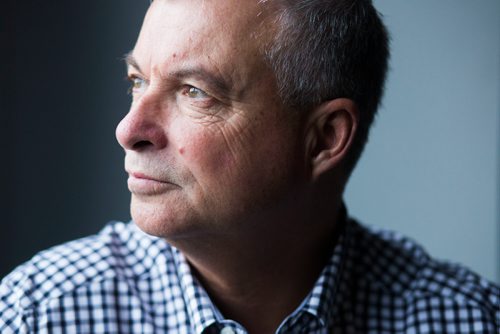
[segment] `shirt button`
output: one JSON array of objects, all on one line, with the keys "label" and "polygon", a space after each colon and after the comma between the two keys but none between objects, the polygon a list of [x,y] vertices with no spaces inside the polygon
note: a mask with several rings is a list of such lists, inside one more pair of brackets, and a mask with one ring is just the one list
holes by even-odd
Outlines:
[{"label": "shirt button", "polygon": [[228,326],[226,327],[225,327],[221,330],[220,334],[236,334],[235,330],[232,328]]}]

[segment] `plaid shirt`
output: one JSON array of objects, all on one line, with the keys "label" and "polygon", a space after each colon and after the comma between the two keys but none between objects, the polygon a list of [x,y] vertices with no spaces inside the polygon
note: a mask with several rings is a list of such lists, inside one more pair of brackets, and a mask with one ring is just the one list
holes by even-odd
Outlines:
[{"label": "plaid shirt", "polygon": [[[180,252],[161,239],[146,235],[133,224],[111,223],[98,235],[74,241],[42,252],[7,276],[0,285],[0,333],[156,333],[239,334],[246,333],[245,329],[235,321],[223,317],[192,273],[188,264]],[[298,308],[283,321],[276,333],[500,333],[500,289],[460,266],[433,260],[415,243],[394,233],[369,228],[349,220],[333,251],[331,258],[309,294]]]}]

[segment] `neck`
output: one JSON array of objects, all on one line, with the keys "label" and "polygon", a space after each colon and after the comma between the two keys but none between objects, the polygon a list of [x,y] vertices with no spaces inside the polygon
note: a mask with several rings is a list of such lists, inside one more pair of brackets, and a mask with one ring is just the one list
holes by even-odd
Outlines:
[{"label": "neck", "polygon": [[296,212],[292,215],[286,215],[279,219],[275,216],[264,223],[262,219],[257,224],[244,224],[252,227],[235,234],[213,235],[206,238],[197,237],[196,240],[175,240],[174,245],[185,255],[192,267],[194,274],[200,281],[224,316],[240,323],[251,333],[273,333],[285,317],[296,309],[312,288],[329,257],[335,241],[336,227],[340,209],[340,200],[334,215],[329,207],[330,215],[314,214],[309,210],[304,210],[308,215]]}]

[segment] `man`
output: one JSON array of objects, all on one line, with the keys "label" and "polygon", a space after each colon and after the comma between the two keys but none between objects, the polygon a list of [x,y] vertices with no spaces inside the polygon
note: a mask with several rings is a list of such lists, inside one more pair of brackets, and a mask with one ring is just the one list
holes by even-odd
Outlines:
[{"label": "man", "polygon": [[370,1],[299,1],[155,0],[148,11],[136,46],[126,57],[133,99],[130,111],[117,128],[118,143],[125,149],[133,224],[112,223],[98,235],[73,242],[43,252],[5,278],[0,288],[0,332],[7,333],[302,333],[498,333],[500,324],[500,290],[464,268],[431,260],[419,246],[395,234],[371,230],[348,218],[342,199],[343,189],[364,145],[383,90],[388,56],[387,33]]}]

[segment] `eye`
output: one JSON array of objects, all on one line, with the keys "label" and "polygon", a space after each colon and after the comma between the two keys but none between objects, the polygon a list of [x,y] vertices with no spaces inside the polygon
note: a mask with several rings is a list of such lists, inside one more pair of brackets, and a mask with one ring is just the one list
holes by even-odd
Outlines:
[{"label": "eye", "polygon": [[144,80],[140,78],[134,78],[132,82],[132,87],[135,89],[140,89],[142,86],[144,82]]},{"label": "eye", "polygon": [[200,89],[192,86],[188,86],[186,91],[185,94],[186,95],[191,98],[196,99],[203,99],[211,97],[207,94],[207,93]]},{"label": "eye", "polygon": [[140,92],[146,88],[146,81],[143,79],[139,77],[135,76],[129,76],[128,79],[131,83],[131,84],[128,91],[129,94],[134,94]]},{"label": "eye", "polygon": [[212,107],[217,104],[217,100],[210,94],[203,90],[194,86],[186,84],[180,89],[178,97],[180,98],[179,102],[192,107],[199,109],[208,109]]}]

